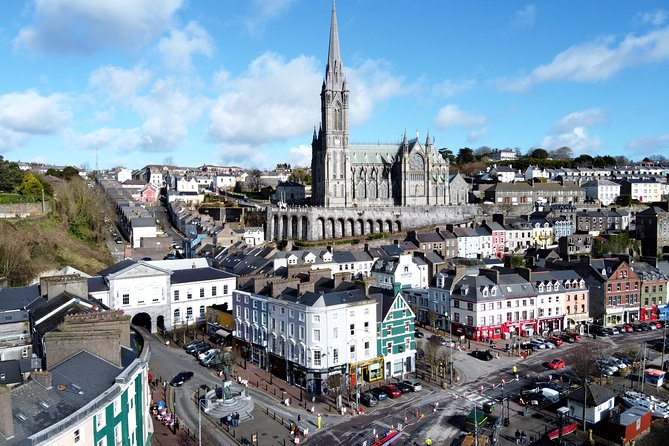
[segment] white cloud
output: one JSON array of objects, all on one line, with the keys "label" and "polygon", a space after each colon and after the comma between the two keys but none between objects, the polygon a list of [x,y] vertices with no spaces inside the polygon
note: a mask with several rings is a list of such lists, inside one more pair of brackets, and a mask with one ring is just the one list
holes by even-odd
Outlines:
[{"label": "white cloud", "polygon": [[322,76],[313,58],[301,56],[285,63],[277,54],[266,53],[252,62],[246,73],[239,77],[231,78],[228,74],[217,77],[224,90],[217,100],[210,114],[209,133],[213,138],[230,143],[260,143],[305,134],[318,123],[319,97]]},{"label": "white cloud", "polygon": [[197,121],[207,107],[211,104],[210,100],[199,96],[191,97],[188,93],[183,91],[173,78],[159,79],[153,86],[149,95],[138,98],[133,102],[133,108],[144,120],[142,127],[144,137],[147,143],[143,146],[145,150],[162,152],[174,149],[178,143],[182,142],[188,134],[189,125]]},{"label": "white cloud", "polygon": [[437,127],[442,130],[457,126],[466,127],[471,127],[482,126],[486,124],[487,120],[485,116],[461,111],[458,106],[454,104],[449,104],[438,111],[437,116],[434,122]]},{"label": "white cloud", "polygon": [[549,64],[541,65],[534,69],[530,74],[513,78],[502,78],[495,81],[498,87],[503,90],[520,92],[529,90],[533,86],[540,83],[565,80],[579,82],[591,82],[607,80],[621,70],[639,65],[648,64],[669,59],[669,28],[663,28],[638,36],[630,34],[617,43],[612,36],[603,37],[593,42],[588,42],[573,46],[555,56]]},{"label": "white cloud", "polygon": [[208,33],[195,22],[190,21],[183,30],[175,29],[171,30],[169,37],[163,37],[159,43],[158,48],[163,60],[165,66],[170,69],[178,71],[186,71],[192,68],[192,55],[199,54],[209,57],[213,56],[213,43],[211,38]]},{"label": "white cloud", "polygon": [[559,119],[553,127],[553,132],[569,132],[578,127],[591,127],[604,122],[607,120],[607,114],[603,109],[595,107],[586,110],[574,112],[567,115]]},{"label": "white cloud", "polygon": [[221,147],[218,152],[218,157],[222,165],[239,165],[251,168],[259,168],[268,164],[268,160],[265,154],[265,147],[261,145],[261,146],[239,143],[241,144],[226,144]]},{"label": "white cloud", "polygon": [[182,4],[182,0],[125,0],[103,1],[77,0],[34,0],[33,23],[29,26],[22,28],[14,40],[14,48],[32,50],[43,52],[70,53],[90,53],[105,47],[114,47],[126,49],[137,49],[153,38],[171,27],[174,14]]},{"label": "white cloud", "polygon": [[668,15],[667,11],[658,9],[658,10],[644,12],[638,13],[635,17],[635,21],[639,23],[644,25],[649,24],[655,26],[660,26],[664,24],[666,20]]},{"label": "white cloud", "polygon": [[571,148],[575,154],[576,153],[587,151],[596,151],[602,146],[603,140],[598,136],[591,136],[588,128],[606,122],[607,118],[605,111],[599,108],[592,108],[585,110],[571,113],[559,119],[552,127],[552,133],[544,137],[538,146],[550,150],[554,150],[566,146]]},{"label": "white cloud", "polygon": [[52,94],[44,97],[32,89],[22,93],[11,93],[0,96],[0,127],[13,132],[35,135],[42,135],[55,133],[71,121],[72,115],[69,105],[67,96],[60,94]]},{"label": "white cloud", "polygon": [[477,142],[483,139],[488,133],[488,128],[489,127],[485,126],[478,129],[475,129],[469,132],[467,136],[467,141],[468,143],[472,143]]},{"label": "white cloud", "polygon": [[536,19],[536,6],[533,4],[528,4],[521,9],[515,12],[513,22],[514,26],[525,27],[529,28],[533,27]]},{"label": "white cloud", "polygon": [[292,147],[289,149],[290,157],[290,161],[291,166],[296,167],[310,167],[311,165],[312,149],[310,145],[305,145],[303,144],[296,147]]},{"label": "white cloud", "polygon": [[434,94],[446,98],[450,98],[457,95],[472,89],[476,86],[476,80],[472,79],[467,79],[461,81],[445,80],[441,82],[436,84],[433,88]]},{"label": "white cloud", "polygon": [[104,93],[115,100],[122,101],[130,100],[136,96],[138,91],[149,82],[151,75],[149,71],[140,67],[136,67],[132,69],[125,69],[120,67],[108,66],[100,68],[93,72],[89,78],[89,86]]},{"label": "white cloud", "polygon": [[391,73],[390,66],[386,61],[378,60],[368,60],[358,67],[354,68],[346,68],[347,81],[350,89],[351,102],[349,108],[351,125],[360,124],[371,116],[377,103],[395,97],[407,94],[415,90],[416,86],[405,85],[402,77],[395,76]]},{"label": "white cloud", "polygon": [[245,20],[245,27],[250,34],[255,35],[262,33],[266,24],[269,22],[277,19],[294,4],[295,0],[273,0],[269,1],[265,0],[253,0],[250,4],[250,14]]},{"label": "white cloud", "polygon": [[647,136],[638,138],[631,141],[627,144],[627,148],[633,151],[639,155],[648,156],[654,154],[660,154],[664,155],[669,153],[669,134],[663,134],[665,135],[653,136]]},{"label": "white cloud", "polygon": [[20,133],[7,128],[0,125],[0,152],[13,150],[26,144],[29,139],[29,135],[24,133]]},{"label": "white cloud", "polygon": [[86,133],[80,133],[72,131],[66,132],[65,139],[72,148],[79,150],[92,150],[99,149],[108,152],[112,152],[126,154],[142,147],[143,141],[141,129],[137,128],[128,129],[110,128],[105,127]]}]

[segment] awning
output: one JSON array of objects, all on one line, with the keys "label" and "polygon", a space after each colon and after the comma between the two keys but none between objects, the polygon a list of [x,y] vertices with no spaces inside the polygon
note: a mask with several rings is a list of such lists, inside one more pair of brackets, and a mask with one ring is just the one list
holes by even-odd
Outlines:
[{"label": "awning", "polygon": [[224,328],[221,328],[216,331],[215,334],[223,338],[224,338],[231,335],[232,331]]}]

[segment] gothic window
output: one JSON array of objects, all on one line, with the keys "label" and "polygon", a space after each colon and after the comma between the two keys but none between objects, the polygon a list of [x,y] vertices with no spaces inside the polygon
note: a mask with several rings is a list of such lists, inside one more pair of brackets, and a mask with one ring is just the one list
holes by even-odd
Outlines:
[{"label": "gothic window", "polygon": [[334,129],[337,130],[342,130],[342,114],[341,105],[342,104],[338,103],[335,105],[334,112]]},{"label": "gothic window", "polygon": [[418,154],[415,154],[411,156],[409,164],[410,164],[410,168],[415,171],[424,171],[424,161],[423,157]]}]

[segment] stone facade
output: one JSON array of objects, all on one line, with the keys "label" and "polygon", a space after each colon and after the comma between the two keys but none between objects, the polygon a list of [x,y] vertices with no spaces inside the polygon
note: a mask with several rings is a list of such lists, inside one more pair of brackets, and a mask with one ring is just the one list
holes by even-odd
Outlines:
[{"label": "stone facade", "polygon": [[267,208],[267,240],[276,240],[297,239],[310,241],[351,237],[356,237],[383,232],[395,233],[428,226],[469,221],[477,215],[478,209],[473,205],[461,206],[435,206],[360,208],[344,208],[336,209],[320,207]]}]

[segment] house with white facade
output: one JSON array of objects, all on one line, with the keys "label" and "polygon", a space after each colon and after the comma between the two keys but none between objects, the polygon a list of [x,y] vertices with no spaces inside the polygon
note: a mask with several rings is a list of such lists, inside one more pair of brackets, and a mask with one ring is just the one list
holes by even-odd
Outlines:
[{"label": "house with white facade", "polygon": [[423,260],[408,253],[404,253],[397,256],[377,258],[371,270],[371,275],[375,280],[377,286],[381,288],[394,289],[395,287],[404,288],[425,288],[429,285],[428,270],[427,265]]},{"label": "house with white facade", "polygon": [[482,255],[481,244],[481,236],[475,229],[466,227],[465,228],[457,227],[450,228],[451,232],[457,237],[458,257],[469,258],[477,258]]},{"label": "house with white facade", "polygon": [[657,202],[662,200],[663,184],[653,179],[625,179],[618,181],[621,187],[620,194],[629,195],[635,200],[639,200],[641,202],[648,203]]},{"label": "house with white facade", "polygon": [[176,191],[180,193],[185,192],[192,192],[197,193],[199,190],[199,184],[196,178],[188,175],[177,177],[175,184]]},{"label": "house with white facade", "polygon": [[201,323],[205,320],[206,307],[216,304],[232,306],[232,293],[236,286],[236,276],[207,266],[206,259],[184,259],[167,261],[144,261],[124,260],[100,272],[98,276],[88,279],[89,295],[109,308],[120,310],[131,316],[133,324],[148,326],[153,333],[159,328],[168,330],[178,327]]},{"label": "house with white facade", "polygon": [[614,203],[617,198],[620,194],[621,190],[621,185],[609,180],[593,180],[582,185],[586,193],[586,197],[593,200],[598,200],[603,205],[607,206]]},{"label": "house with white facade", "polygon": [[219,189],[230,189],[234,188],[238,180],[237,176],[233,174],[225,174],[221,173],[216,175],[213,180],[215,187]]}]

